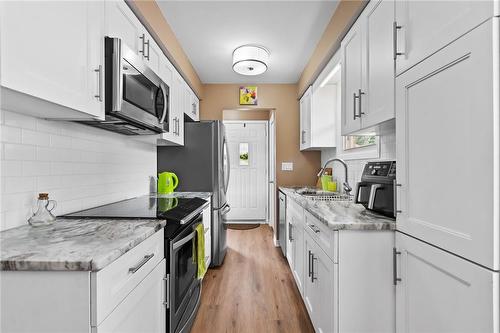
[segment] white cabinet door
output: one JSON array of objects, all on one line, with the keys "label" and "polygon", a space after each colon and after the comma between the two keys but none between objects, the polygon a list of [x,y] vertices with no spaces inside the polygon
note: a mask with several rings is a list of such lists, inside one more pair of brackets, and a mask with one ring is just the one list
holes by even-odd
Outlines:
[{"label": "white cabinet door", "polygon": [[124,1],[109,0],[111,1],[105,1],[106,32],[107,36],[112,37],[121,38],[123,43],[137,53],[143,54],[145,50],[145,36],[143,36],[144,30],[140,22]]},{"label": "white cabinet door", "polygon": [[394,0],[377,0],[369,2],[360,19],[364,27],[364,34],[365,52],[363,52],[363,79],[362,90],[365,94],[361,96],[361,112],[363,112],[361,119],[361,124],[362,128],[367,128],[381,123],[394,118],[394,73],[393,40]]},{"label": "white cabinet door", "polygon": [[194,121],[199,121],[199,100],[191,89],[188,86],[189,100],[189,107],[186,113],[187,116]]},{"label": "white cabinet door", "polygon": [[[491,269],[499,270],[498,254],[499,236],[498,228],[500,209],[498,173],[500,144],[499,139],[500,125],[498,120],[499,100],[499,17],[485,23],[396,78],[396,134],[398,167],[397,176],[401,184],[398,201],[398,209],[402,211],[397,217],[397,229]],[[465,186],[470,180],[473,192],[467,191]]]},{"label": "white cabinet door", "polygon": [[305,303],[316,331],[317,332],[329,333],[334,331],[334,311],[337,311],[334,307],[334,283],[336,266],[333,262],[312,238],[304,231],[305,263],[307,266],[308,275],[304,275],[304,287]]},{"label": "white cabinet door", "polygon": [[397,275],[402,280],[397,283],[396,292],[396,314],[397,332],[493,332],[499,329],[499,295],[498,291],[499,281],[499,272],[495,273],[451,254],[400,233],[396,233],[396,248],[399,253],[397,260],[398,266]]},{"label": "white cabinet door", "polygon": [[155,73],[159,74],[160,66],[164,57],[166,58],[163,53],[159,46],[153,39],[151,35],[146,31],[144,29],[144,33],[146,41],[145,50],[145,54],[142,58],[146,60],[148,67],[152,69]]},{"label": "white cabinet door", "polygon": [[[0,32],[1,86],[76,110],[89,115],[90,120],[94,117],[103,117],[103,47],[104,3],[80,1],[75,2],[47,1],[40,2],[4,1],[0,4]],[[68,109],[68,114],[53,117],[73,119],[72,113]],[[51,114],[39,114],[40,117],[51,118]]]},{"label": "white cabinet door", "polygon": [[401,27],[397,32],[397,51],[404,54],[397,56],[396,71],[398,75],[448,44],[494,15],[498,15],[499,8],[498,1],[425,1],[397,0],[396,5],[396,24]]},{"label": "white cabinet door", "polygon": [[166,277],[166,262],[164,258],[156,267],[114,310],[97,328],[97,333],[133,333],[137,332],[152,333],[161,333],[165,332],[166,326],[166,309],[164,303],[166,295],[165,284],[164,278]]},{"label": "white cabinet door", "polygon": [[311,144],[311,122],[312,100],[312,85],[306,91],[300,100],[300,149],[303,150],[309,148]]},{"label": "white cabinet door", "polygon": [[342,55],[342,100],[341,123],[341,132],[343,136],[361,128],[361,116],[359,113],[359,96],[362,91],[363,59],[363,50],[362,21],[358,20],[351,28],[342,41],[341,45]]},{"label": "white cabinet door", "polygon": [[292,251],[292,257],[293,265],[292,272],[294,276],[297,286],[301,294],[303,294],[304,267],[304,232],[303,225],[298,221],[293,227],[291,236],[293,240]]}]

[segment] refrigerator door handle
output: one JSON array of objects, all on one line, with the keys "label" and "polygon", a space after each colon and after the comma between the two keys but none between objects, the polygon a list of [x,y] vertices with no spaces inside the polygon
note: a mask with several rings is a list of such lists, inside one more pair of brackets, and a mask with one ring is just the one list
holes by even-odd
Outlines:
[{"label": "refrigerator door handle", "polygon": [[227,159],[227,170],[224,171],[224,185],[225,193],[227,194],[228,187],[229,183],[230,175],[230,159],[228,146],[226,136],[224,133],[223,143],[223,147],[225,151],[226,161]]}]

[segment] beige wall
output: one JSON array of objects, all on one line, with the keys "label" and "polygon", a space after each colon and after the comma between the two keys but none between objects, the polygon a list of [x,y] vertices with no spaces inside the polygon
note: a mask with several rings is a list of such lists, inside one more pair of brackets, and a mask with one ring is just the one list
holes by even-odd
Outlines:
[{"label": "beige wall", "polygon": [[[320,152],[299,152],[299,106],[297,98],[297,84],[258,84],[258,94],[259,108],[274,108],[276,117],[276,162],[277,182],[278,186],[303,185],[316,185],[316,175],[320,167]],[[223,110],[240,108],[239,101],[239,84],[205,84],[204,89],[204,98],[200,104],[200,120],[223,120]],[[281,171],[281,165],[282,161],[290,161],[294,163],[294,171]]]},{"label": "beige wall", "polygon": [[305,67],[298,82],[298,97],[302,95],[309,85],[311,85],[338,48],[339,48],[341,40],[359,14],[366,5],[368,1],[364,0],[341,0],[314,51],[311,57]]},{"label": "beige wall", "polygon": [[142,22],[148,29],[155,38],[160,45],[167,54],[167,56],[184,78],[199,98],[203,98],[203,85],[189,59],[182,48],[174,33],[162,14],[155,0],[131,0],[127,2]]}]

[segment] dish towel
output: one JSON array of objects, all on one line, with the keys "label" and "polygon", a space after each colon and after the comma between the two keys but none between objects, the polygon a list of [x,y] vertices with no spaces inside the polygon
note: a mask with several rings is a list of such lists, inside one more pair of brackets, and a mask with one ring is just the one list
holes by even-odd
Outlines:
[{"label": "dish towel", "polygon": [[207,270],[205,260],[205,246],[204,229],[204,225],[200,223],[201,224],[198,224],[196,228],[197,236],[197,278],[201,280],[204,276]]}]

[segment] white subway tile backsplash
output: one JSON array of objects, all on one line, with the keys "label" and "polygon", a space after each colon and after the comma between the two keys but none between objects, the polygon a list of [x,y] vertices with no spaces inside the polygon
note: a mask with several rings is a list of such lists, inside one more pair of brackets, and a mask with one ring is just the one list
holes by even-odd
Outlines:
[{"label": "white subway tile backsplash", "polygon": [[45,120],[0,110],[1,138],[0,144],[1,156],[1,171],[0,230],[26,224],[39,192],[48,192],[50,197],[59,203],[54,213],[60,215],[148,193],[149,189],[149,176],[156,174],[156,147],[136,141],[132,138],[71,122]]},{"label": "white subway tile backsplash", "polygon": [[22,143],[26,145],[48,146],[50,142],[50,138],[49,134],[39,132],[27,129],[22,129]]},{"label": "white subway tile backsplash", "polygon": [[4,158],[7,160],[18,160],[22,161],[27,160],[35,160],[35,147],[30,145],[14,144],[4,143]]}]

